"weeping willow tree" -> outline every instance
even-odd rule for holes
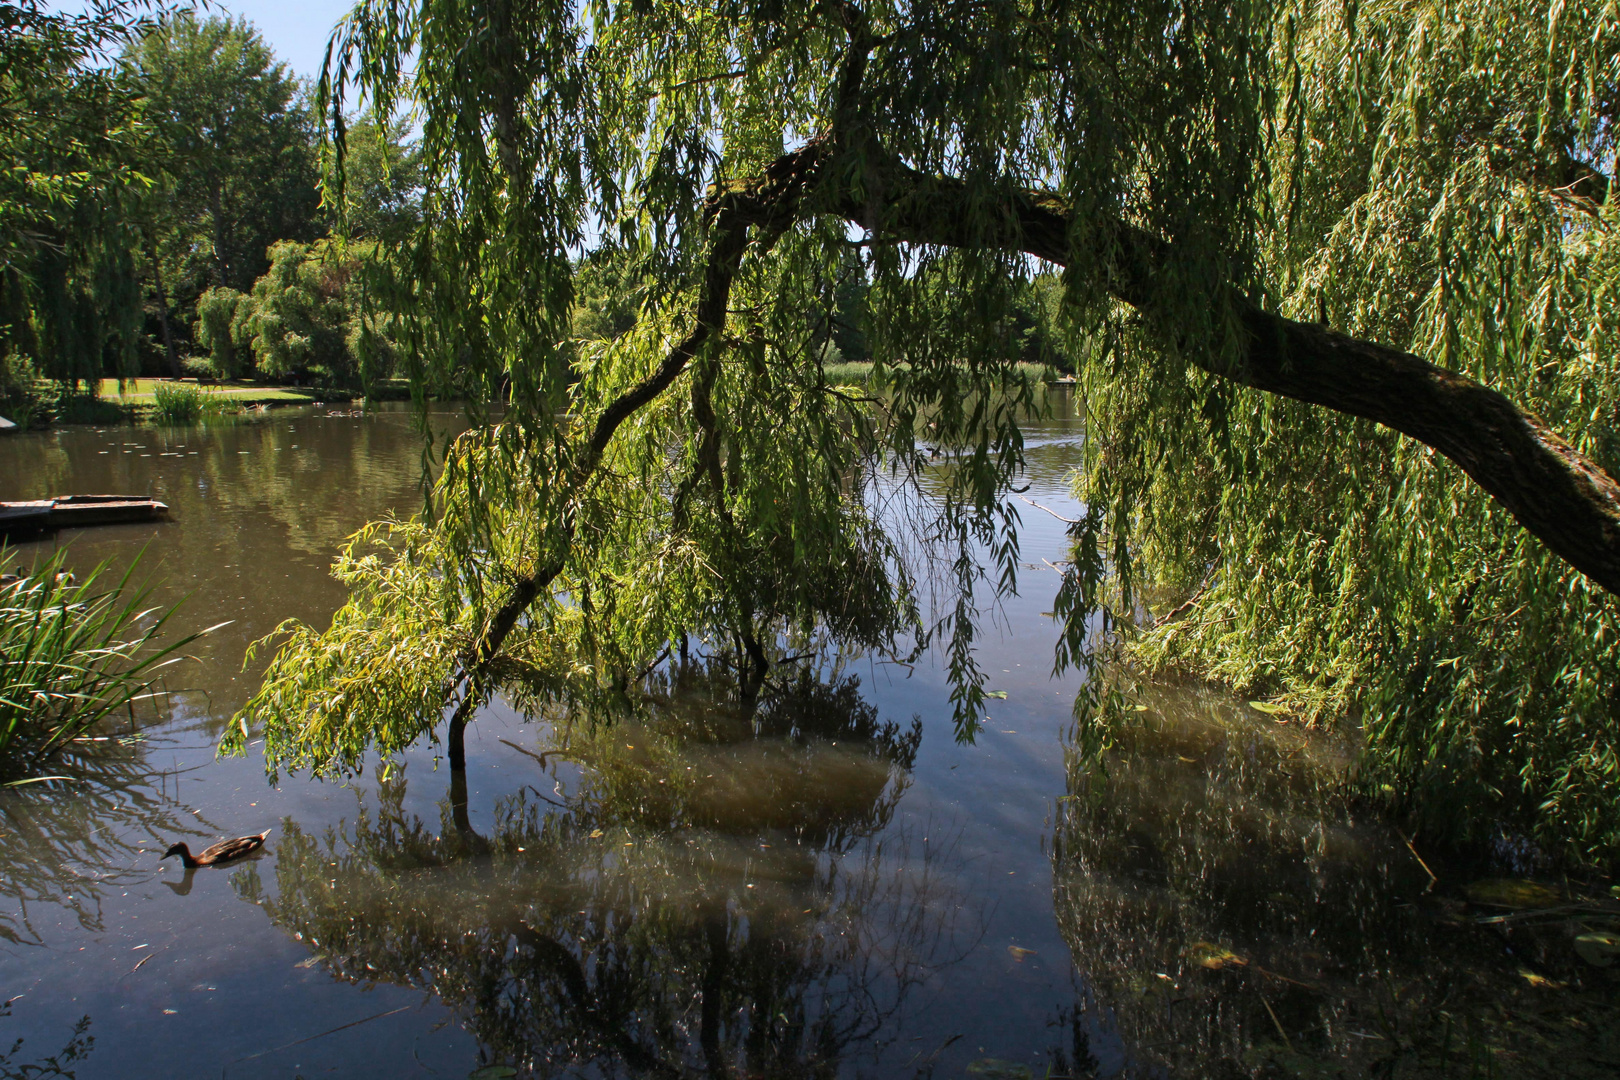
[[[1620,386],[1615,365],[1620,259],[1612,184],[1620,90],[1620,11],[1613,5],[1538,5],[1475,0],[1459,3],[1322,4],[1283,12],[1273,39],[1276,82],[1264,257],[1276,309],[1362,339],[1390,343],[1456,371],[1433,400],[1412,395],[1409,426],[1359,408],[1329,411],[1165,369],[1162,351],[1135,341],[1085,372],[1094,442],[1080,490],[1109,515],[1121,563],[1172,598],[1135,650],[1152,668],[1179,667],[1237,686],[1311,722],[1358,714],[1366,725],[1365,785],[1393,795],[1434,831],[1477,833],[1506,818],[1532,824],[1543,840],[1585,856],[1612,855],[1620,845],[1616,722],[1620,715],[1620,658],[1615,583],[1547,535],[1579,527],[1545,502],[1529,510],[1491,479],[1505,470],[1540,485],[1512,448],[1524,422],[1557,428],[1597,484],[1609,488],[1620,459]],[[1519,421],[1492,409],[1468,379],[1495,388],[1540,420]],[[1478,433],[1482,446],[1464,452],[1435,425]],[[1200,402],[1215,424],[1188,418]]]
[[[160,7],[149,0],[92,0],[76,12],[56,12],[36,0],[0,4],[0,148],[6,167],[0,171],[0,352],[23,356],[44,375],[72,382],[133,373],[143,304],[135,256],[140,239],[133,220],[149,181],[140,169],[151,153],[135,97],[107,66],[108,53],[148,26]]]
[[[1451,769],[1458,741],[1426,742],[1436,701],[1522,703],[1469,716],[1562,763],[1614,728],[1602,656],[1620,582],[1620,510],[1603,344],[1609,209],[1604,164],[1618,94],[1612,9],[1537,11],[1500,3],[1366,8],[1193,0],[621,3],[561,0],[365,0],[338,28],[323,81],[340,186],[345,109],[420,110],[425,184],[420,229],[397,251],[390,303],[404,314],[412,385],[471,398],[477,423],[449,447],[426,515],[358,535],[338,564],[352,597],[326,630],[287,625],[263,687],[238,719],[236,746],[261,723],[271,766],[343,772],[448,726],[452,765],[471,710],[504,685],[556,700],[610,699],[694,634],[730,647],[745,698],[802,641],[867,650],[938,641],[948,659],[960,732],[971,736],[985,692],[974,658],[975,592],[1016,588],[1017,516],[1006,500],[1023,462],[1018,418],[1032,404],[1011,316],[1034,278],[1057,267],[1092,430],[1059,663],[1087,659],[1165,597],[1196,602],[1135,645],[1140,655],[1244,682],[1322,688],[1320,712],[1374,702],[1376,752],[1408,782]],[[871,508],[876,472],[908,482],[937,447],[952,463],[923,531],[938,558],[930,605]],[[570,342],[575,268],[585,251],[637,283],[635,327],[609,340]],[[848,274],[861,275],[877,394],[830,381],[823,364]],[[1606,837],[1617,820],[1587,772],[1568,789]],[[1531,730],[1555,683],[1581,721]],[[1472,776],[1516,768],[1481,740]],[[1100,679],[1081,701],[1089,724],[1114,696]],[[1522,789],[1545,799],[1553,777],[1535,772]]]

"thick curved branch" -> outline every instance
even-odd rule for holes
[[[688,364],[725,326],[732,284],[750,241],[767,250],[797,218],[804,193],[816,177],[822,144],[815,142],[772,163],[764,175],[717,188],[711,194],[705,216],[710,224],[711,246],[691,331],[670,351],[655,370],[613,400],[603,410],[573,461],[560,536],[561,553],[548,563],[515,580],[448,682],[444,695],[447,702],[462,693],[449,725],[451,769],[464,768],[463,731],[473,709],[479,704],[485,674],[521,617],[563,571],[574,532],[572,506],[591,478],[613,436],[624,422],[668,389]]]
[[[1374,421],[1419,440],[1449,458],[1546,545],[1606,591],[1620,596],[1620,484],[1597,464],[1576,451],[1545,422],[1490,387],[1406,352],[1279,316],[1238,297],[1233,304],[1245,334],[1246,353],[1233,371],[1205,365],[1212,373],[1264,391]],[[1175,256],[1170,246],[1122,222],[1092,232],[1098,239],[1094,250],[1074,250],[1068,206],[1054,194],[1009,188],[1000,215],[987,215],[960,181],[929,176],[906,167],[869,145],[863,198],[830,193],[829,210],[880,235],[909,242],[1019,250],[1061,266],[1084,260],[1104,267],[1114,295],[1151,315],[1155,279]]]
[[[982,197],[958,180],[927,175],[894,160],[856,120],[772,162],[761,176],[722,185],[711,192],[706,213],[713,237],[693,329],[646,378],[605,407],[577,456],[570,483],[581,492],[620,425],[670,387],[704,346],[724,328],[732,283],[750,239],[767,248],[800,217],[831,212],[888,239],[956,247],[1019,250],[1060,266],[1084,260],[1103,267],[1113,295],[1152,316],[1156,279],[1176,255],[1170,245],[1122,221],[1092,225],[1090,250],[1076,250],[1069,206],[1055,194],[1008,186],[999,213],[986,214]],[[1250,387],[1377,422],[1425,443],[1453,461],[1532,533],[1603,589],[1620,596],[1620,485],[1597,464],[1579,453],[1538,417],[1481,383],[1408,353],[1277,315],[1236,297],[1232,305],[1244,331],[1244,355],[1232,370],[1204,363],[1209,372]],[[488,622],[453,684],[470,686],[452,721],[453,733],[476,702],[474,688],[519,619],[564,568],[564,556],[515,582]],[[842,89],[854,97],[864,65],[857,58],[849,63]],[[852,56],[864,57],[867,40],[859,31]],[[572,520],[564,519],[563,550],[572,542]]]

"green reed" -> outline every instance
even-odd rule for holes
[[[153,387],[155,418],[161,422],[180,424],[194,422],[199,419],[209,404],[199,386],[177,382],[158,382]]]
[[[153,689],[167,668],[183,659],[179,651],[213,628],[166,643],[159,642],[178,605],[163,608],[149,605],[150,587],[132,585],[133,566],[115,578],[108,563],[98,565],[79,580],[65,572],[64,553],[58,551],[22,577],[0,586],[0,771],[12,784],[21,782],[94,725],[121,709],[132,713],[136,702],[162,695]],[[0,568],[10,561],[0,556]]]

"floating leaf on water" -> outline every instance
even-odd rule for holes
[[[1187,948],[1184,955],[1193,963],[1210,970],[1220,970],[1228,968],[1248,966],[1248,960],[1239,956],[1227,948],[1207,941],[1200,941],[1194,943]]]
[[[321,963],[326,958],[320,955],[314,955],[296,963],[294,967],[298,969],[309,969]]]
[[[1465,893],[1470,901],[1475,904],[1517,909],[1535,909],[1555,906],[1563,902],[1563,898],[1557,890],[1536,882],[1512,879],[1485,879],[1466,886]]]
[[[1288,713],[1286,706],[1270,702],[1262,701],[1249,701],[1247,704],[1252,708],[1263,713],[1270,715],[1280,715]]]
[[[1610,933],[1590,933],[1575,937],[1574,944],[1577,954],[1590,965],[1597,967],[1608,967],[1613,965],[1620,956],[1620,934]]]
[[[594,839],[602,837],[604,835],[603,830],[599,829],[593,829],[589,835],[589,838]]]
[[[965,1067],[969,1075],[986,1078],[986,1080],[1032,1080],[1034,1074],[1028,1065],[990,1058],[986,1058],[971,1063]]]
[[[505,1080],[518,1074],[517,1070],[511,1066],[499,1065],[493,1065],[478,1069],[469,1074],[468,1080]]]
[[[1021,963],[1026,957],[1036,955],[1036,950],[1009,945],[1007,950],[1014,960]]]
[[[1530,986],[1535,988],[1558,989],[1563,988],[1566,984],[1562,982],[1551,980],[1526,968],[1520,968],[1517,973]]]
[[[988,691],[985,693],[985,697],[1005,700],[1008,696],[1007,691]]]

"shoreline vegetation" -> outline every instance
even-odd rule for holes
[[[382,379],[366,390],[289,385],[258,379],[163,378],[142,376],[125,379],[103,378],[91,390],[40,379],[24,398],[0,402],[0,414],[15,423],[17,431],[46,429],[59,424],[104,424],[152,422],[187,423],[205,416],[235,413],[251,409],[326,403],[408,401],[411,397],[408,379]],[[828,384],[869,384],[876,366],[872,361],[836,361],[823,365]],[[1074,378],[1049,365],[1021,361],[1014,368],[1037,385],[1076,386]]]
[[[178,605],[152,606],[150,585],[134,583],[139,557],[118,576],[105,561],[79,577],[68,570],[67,552],[59,549],[21,573],[11,572],[15,564],[12,554],[0,548],[0,625],[0,789],[52,778],[39,774],[66,750],[104,722],[126,712],[133,726],[137,705],[167,696],[158,686],[166,671],[184,658],[184,648],[220,627],[215,626],[163,642]]]
[[[60,424],[110,424],[147,422],[191,422],[203,416],[235,413],[252,409],[356,401],[404,401],[411,397],[405,380],[384,380],[364,391],[327,387],[309,387],[280,384],[263,380],[207,380],[140,377],[122,380],[103,379],[91,390],[40,379],[25,397],[0,402],[0,414],[13,422],[18,431],[47,429]]]

